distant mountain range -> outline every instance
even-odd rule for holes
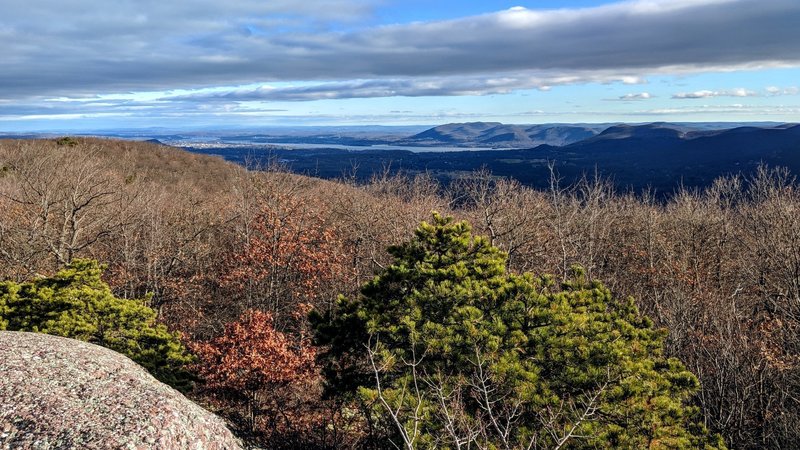
[[[707,187],[719,176],[738,173],[749,174],[760,164],[789,167],[795,174],[800,174],[800,124],[777,124],[727,127],[723,124],[686,124],[656,123],[640,125],[578,125],[522,126],[480,122],[465,124],[449,124],[430,129],[395,142],[406,146],[414,142],[429,145],[485,147],[492,143],[502,142],[517,148],[437,152],[431,151],[424,152],[390,148],[374,149],[363,147],[359,150],[336,148],[291,149],[287,148],[195,148],[190,150],[220,155],[228,159],[241,162],[259,155],[277,160],[293,171],[329,178],[339,177],[358,167],[357,177],[366,178],[385,169],[415,173],[426,171],[444,180],[454,179],[485,166],[496,175],[513,177],[530,186],[545,188],[549,185],[549,165],[553,165],[566,184],[596,171],[612,180],[619,188],[637,191],[650,187],[663,194],[671,193],[680,185],[687,187]],[[540,142],[548,139],[563,145],[550,143],[519,148],[520,142]]]
[[[599,136],[603,139],[610,139],[679,136],[685,139],[691,139],[705,136],[744,126],[750,126],[758,128],[770,128],[781,125],[773,123],[756,123],[738,124],[710,122],[706,123],[670,123],[662,122],[638,125],[618,124],[563,124],[513,125],[494,122],[472,122],[470,123],[454,123],[437,126],[398,141],[402,145],[483,147],[502,148],[531,148],[541,145],[546,145],[563,147]]]
[[[435,127],[400,141],[404,145],[414,145],[435,146],[439,145],[456,146],[499,147],[515,148],[532,147],[545,144],[559,146],[567,145],[576,142],[595,136],[605,129],[609,125],[567,125],[563,124],[549,125],[510,125],[494,122],[473,122],[448,124]]]
[[[672,124],[656,123],[638,126],[622,125],[610,127],[596,136],[563,147],[541,146],[529,151],[554,162],[560,173],[573,178],[597,168],[601,173],[613,178],[619,186],[640,189],[649,186],[664,191],[671,191],[679,184],[689,187],[707,187],[718,176],[738,173],[749,174],[760,164],[789,167],[795,174],[800,174],[800,125],[790,124],[767,127],[744,126],[728,129],[690,129]]]

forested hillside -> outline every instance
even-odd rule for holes
[[[537,190],[479,171],[443,187],[430,177],[377,174],[367,184],[349,179],[328,181],[286,173],[273,166],[253,172],[223,160],[147,143],[94,139],[0,140],[0,281],[0,329],[14,323],[17,286],[97,261],[105,267],[102,279],[117,299],[140,299],[183,344],[195,382],[190,395],[230,421],[239,436],[270,448],[394,448],[390,441],[403,448],[720,448],[717,433],[730,449],[791,448],[800,438],[800,188],[789,172],[764,166],[746,176],[718,179],[705,191],[679,191],[666,200],[643,194],[618,194],[606,180],[590,178],[565,186],[554,173],[548,190]]]

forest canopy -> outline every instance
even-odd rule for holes
[[[800,438],[800,220],[800,189],[793,175],[784,169],[763,167],[754,172],[720,178],[705,191],[681,189],[664,199],[645,192],[617,192],[606,179],[589,177],[567,186],[553,173],[547,190],[534,190],[487,172],[466,173],[445,187],[426,173],[378,174],[366,184],[346,177],[334,182],[286,173],[276,166],[250,170],[217,159],[148,143],[76,138],[67,146],[52,140],[0,140],[0,280],[6,280],[0,311],[4,327],[20,321],[9,308],[12,286],[31,300],[43,292],[36,283],[87,293],[102,304],[112,299],[134,306],[135,327],[149,326],[169,351],[178,334],[182,348],[194,349],[203,360],[237,362],[206,373],[185,365],[198,379],[189,395],[227,419],[236,433],[255,445],[278,449],[321,448],[385,449],[389,435],[402,444],[402,435],[376,391],[379,379],[388,405],[400,405],[406,429],[413,429],[413,411],[394,394],[414,378],[406,364],[422,357],[417,380],[424,380],[426,424],[416,442],[449,436],[434,398],[451,395],[448,405],[460,433],[484,428],[496,442],[499,434],[484,426],[487,418],[474,394],[475,369],[482,365],[488,383],[507,376],[513,389],[495,395],[529,399],[520,407],[526,424],[575,424],[575,413],[608,381],[594,413],[613,414],[592,420],[595,439],[656,439],[654,431],[635,431],[649,421],[678,446],[719,435],[730,449],[792,448]],[[431,242],[448,243],[463,260],[426,267]],[[618,427],[618,387],[634,405],[649,405],[630,414],[641,422]],[[424,239],[416,231],[424,220],[437,229],[431,210],[454,220],[440,225],[449,232]],[[263,371],[257,361],[288,360],[296,374]],[[646,389],[625,391],[625,380],[634,373],[651,380]],[[533,438],[533,428],[515,427],[513,439]],[[466,232],[462,221],[470,223],[474,237],[458,244]],[[40,304],[83,310],[62,300]],[[252,332],[261,340],[238,343],[238,337]],[[225,370],[237,367],[252,376],[238,378]],[[324,327],[344,328],[338,342]],[[543,447],[557,438],[548,433],[537,438]],[[600,344],[618,335],[621,349]],[[87,339],[107,339],[108,330],[100,330]],[[260,353],[247,358],[231,356],[253,349]],[[417,289],[413,298],[401,287]],[[428,286],[432,275],[443,281]],[[138,342],[135,332],[124,342]]]

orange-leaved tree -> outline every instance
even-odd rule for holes
[[[258,309],[272,312],[279,330],[287,330],[287,319],[291,322],[300,317],[304,318],[310,305],[320,309],[327,309],[321,304],[333,302],[341,290],[340,283],[348,283],[352,269],[348,266],[345,245],[332,227],[326,221],[320,205],[309,200],[286,195],[261,204],[258,212],[249,224],[241,246],[227,257],[227,273],[221,277],[223,287],[230,292],[229,298],[236,300],[235,305],[245,309]]]
[[[310,380],[316,372],[314,363],[315,351],[308,341],[291,339],[288,335],[275,330],[273,317],[270,313],[250,309],[237,321],[226,326],[224,334],[208,342],[196,343],[191,347],[199,359],[196,369],[203,382],[202,392],[214,399],[217,405],[229,411],[228,416],[235,419],[250,434],[262,429],[275,430],[281,428],[280,420],[287,419],[282,402],[278,401],[281,391],[297,384],[302,384]]]

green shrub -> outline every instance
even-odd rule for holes
[[[60,146],[67,146],[72,147],[77,146],[79,142],[75,139],[67,136],[68,137],[63,137],[56,140],[56,144]]]
[[[162,325],[156,323],[156,312],[146,306],[144,300],[116,298],[106,283],[100,279],[104,269],[97,261],[78,259],[52,277],[35,279],[21,284],[10,281],[0,282],[0,329],[46,333],[85,341],[106,347],[129,357],[145,368],[159,380],[181,390],[187,390],[191,385],[191,378],[184,366],[193,360],[175,334],[170,332]]]

